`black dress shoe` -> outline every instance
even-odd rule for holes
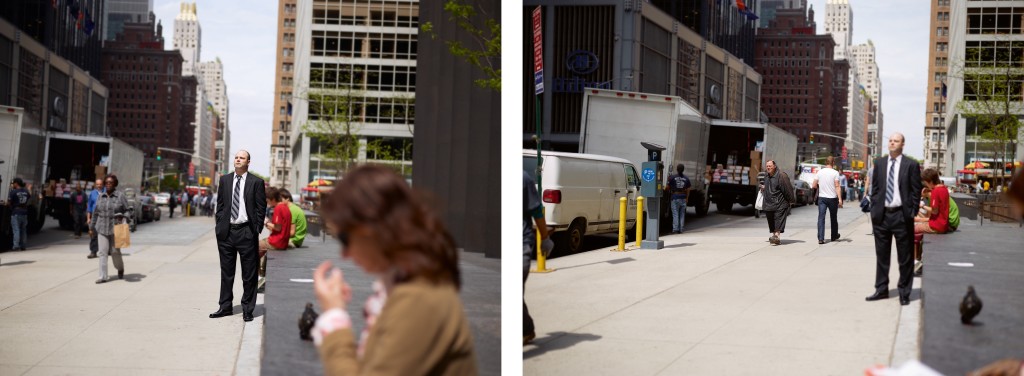
[[[228,316],[233,315],[233,310],[229,309],[228,310],[224,310],[222,309],[210,314],[209,317],[212,318],[216,318]]]
[[[124,278],[124,272],[123,270],[119,270],[118,273],[118,278],[119,280],[123,280]]]
[[[253,321],[254,318],[252,313],[243,313],[243,319],[246,323],[247,322]]]
[[[900,305],[904,306],[909,305],[909,297],[903,297],[902,295],[899,299],[899,301]]]
[[[887,299],[889,296],[887,291],[876,291],[874,294],[865,298],[866,301],[874,301],[883,299]]]
[[[822,240],[818,240],[818,244],[821,245],[826,243]]]

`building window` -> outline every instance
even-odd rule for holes
[[[1023,12],[1020,8],[1000,7],[987,7],[983,8],[977,7],[967,8],[967,34],[1019,34],[1024,23],[1021,17]]]
[[[936,50],[940,52],[944,52],[947,51],[948,45],[948,43],[944,42],[939,42],[937,43],[936,44]]]

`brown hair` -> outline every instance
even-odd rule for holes
[[[376,243],[381,247],[384,258],[398,270],[396,282],[406,282],[418,277],[423,277],[435,283],[450,282],[458,289],[461,284],[457,252],[454,240],[439,218],[417,195],[402,177],[389,168],[373,164],[360,166],[347,172],[344,178],[337,185],[322,208],[321,216],[341,235],[357,227],[366,227],[372,230]]]
[[[266,190],[265,194],[267,199],[270,199],[276,201],[280,201],[280,198],[279,189],[275,187],[268,187]]]
[[[922,171],[921,176],[923,182],[927,182],[932,184],[936,184],[936,185],[941,183],[937,169],[933,168],[929,168]]]
[[[279,198],[279,200],[283,201],[286,200],[290,202],[292,199],[290,191],[284,188],[280,188],[278,192]]]
[[[835,157],[833,156],[829,156],[826,158],[825,165],[832,166],[835,164]]]

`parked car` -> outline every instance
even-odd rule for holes
[[[128,223],[130,227],[130,231],[134,232],[137,228],[137,224],[141,223],[142,213],[142,205],[139,200],[139,196],[133,188],[126,188],[122,191],[124,196],[129,205],[130,213],[128,217]]]
[[[171,195],[169,194],[171,193],[157,193],[153,195],[155,203],[158,205],[162,205],[164,206],[168,205],[169,199]]]
[[[584,235],[618,232],[619,222],[619,199],[625,197],[628,203],[626,226],[632,228],[636,223],[636,198],[639,193],[641,181],[635,166],[627,159],[600,155],[543,151],[543,162],[541,195],[546,214],[547,225],[554,228],[552,238],[561,253],[569,254],[579,252]],[[536,179],[537,155],[535,150],[523,150],[524,170]],[[635,234],[634,230],[626,234]]]
[[[794,180],[793,183],[794,187],[794,191],[796,198],[796,205],[806,205],[813,204],[815,192],[807,182],[802,180]]]
[[[159,221],[161,216],[161,210],[157,204],[152,196],[142,196],[139,198],[141,205],[141,222]]]

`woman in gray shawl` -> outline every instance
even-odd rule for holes
[[[766,215],[770,231],[773,235],[768,239],[772,245],[780,245],[781,243],[779,236],[785,229],[786,220],[790,212],[791,207],[795,201],[794,189],[788,175],[784,172],[778,171],[775,163],[772,159],[766,162],[767,175],[764,178],[760,186],[763,196],[763,211]]]
[[[125,216],[129,214],[130,207],[121,191],[117,191],[118,181],[116,175],[110,174],[104,180],[106,191],[99,195],[93,214],[92,228],[97,234],[99,253],[99,278],[95,283],[100,284],[108,281],[107,255],[109,253],[118,272],[118,279],[123,279],[124,273],[124,267],[120,248],[114,248],[114,224],[119,223],[125,223]]]

